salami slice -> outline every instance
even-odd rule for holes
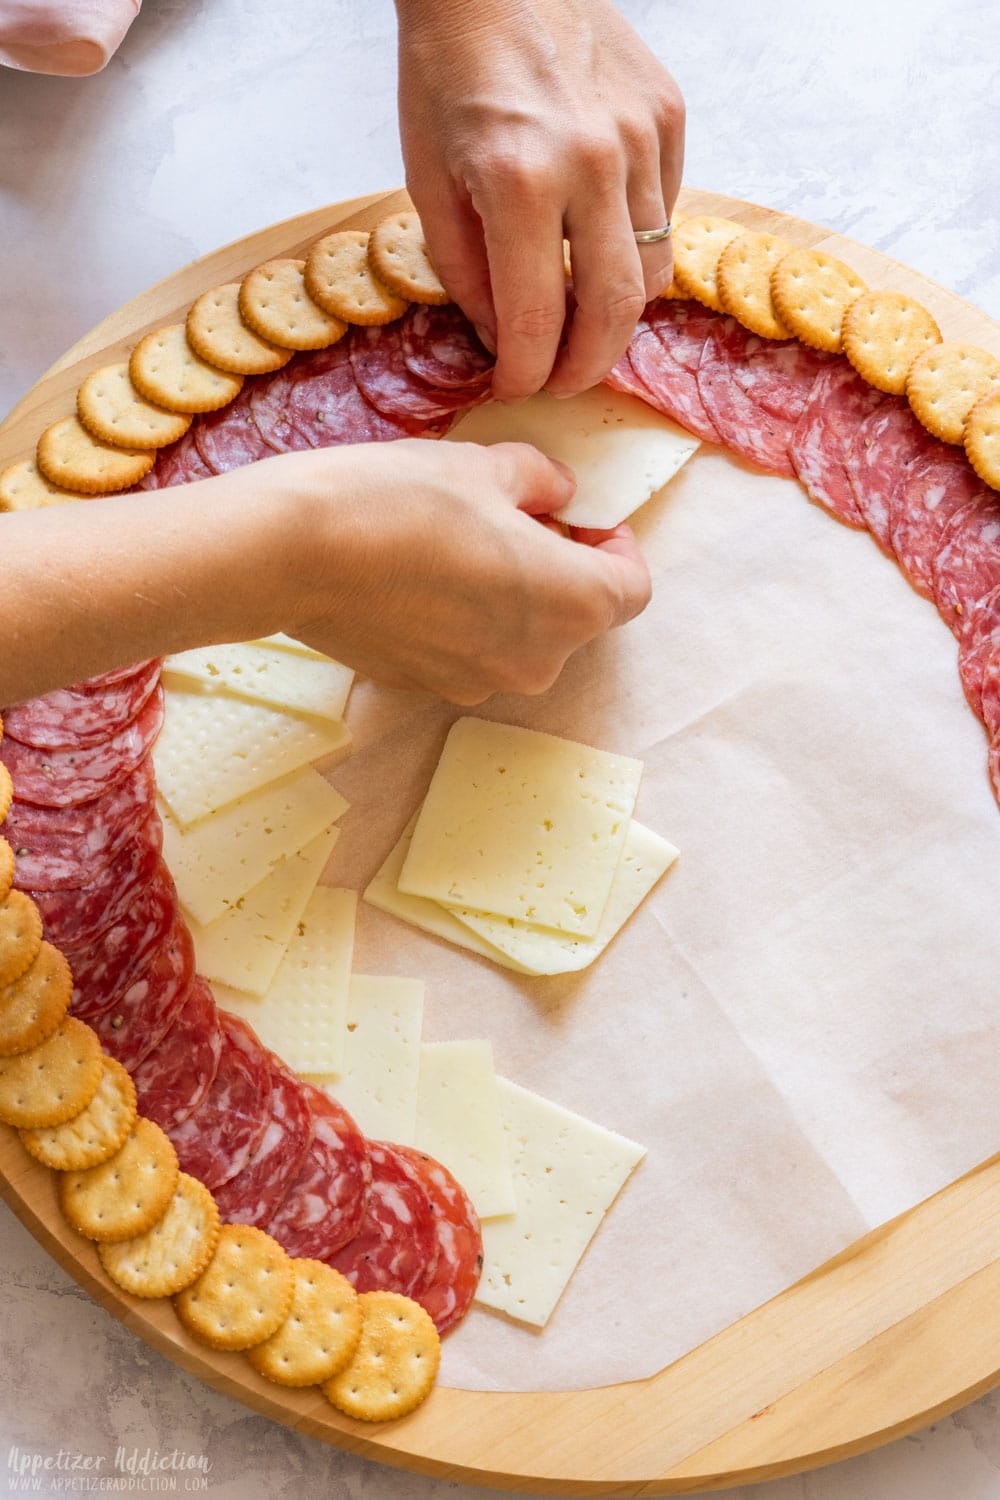
[[[395,1145],[394,1150],[415,1169],[428,1196],[434,1216],[438,1255],[433,1278],[417,1298],[434,1321],[439,1334],[443,1335],[461,1320],[475,1296],[483,1265],[482,1238],[479,1218],[469,1197],[450,1173],[442,1164],[410,1147]]]
[[[142,971],[149,957],[167,938],[178,908],[176,887],[162,858],[149,882],[138,890],[134,898],[112,925],[81,947],[64,949],[74,980],[71,1009],[81,1020],[88,1021],[112,1006]]]
[[[288,401],[296,379],[296,356],[280,370],[262,378],[260,382],[253,384],[248,397],[251,417],[258,432],[266,444],[276,453],[305,450],[311,446],[304,434],[293,428],[288,416]]]
[[[720,436],[706,409],[699,389],[698,370],[705,345],[720,317],[696,302],[662,299],[647,307],[629,346],[628,357],[635,375],[648,392],[645,399],[657,409],[703,440],[718,444]]]
[[[655,405],[650,388],[638,377],[631,359],[630,350],[626,350],[623,356],[604,378],[603,383],[613,389],[636,397],[649,405]]]
[[[779,341],[759,338],[751,334],[745,339],[746,357],[737,363],[733,372],[736,383],[763,412],[793,428],[803,413],[818,376],[841,362],[837,357],[811,348],[795,340]]]
[[[148,755],[128,777],[92,801],[69,808],[49,808],[13,801],[0,833],[10,840],[18,859],[18,883],[24,887],[52,891],[78,888],[97,877],[154,809],[156,786],[151,761]]]
[[[966,625],[980,601],[1000,584],[1000,494],[982,488],[976,496],[953,514],[945,526],[933,566],[933,591],[938,610],[955,635],[961,639]]]
[[[132,1074],[140,1113],[152,1119],[168,1132],[182,1124],[203,1102],[216,1075],[222,1050],[222,1032],[213,995],[207,982],[197,975],[187,995],[165,1034]]]
[[[275,451],[262,437],[256,424],[252,404],[252,383],[247,381],[237,397],[229,405],[202,417],[193,429],[197,451],[208,472],[215,474],[222,474],[272,456]]]
[[[448,418],[457,412],[486,399],[489,390],[485,384],[451,390],[430,386],[415,375],[405,362],[401,332],[397,322],[379,326],[352,330],[349,349],[350,359],[357,385],[365,399],[380,412],[407,427],[412,435]]]
[[[81,748],[41,750],[4,738],[0,745],[0,754],[11,775],[17,800],[49,807],[66,807],[90,801],[130,775],[149,752],[159,732],[163,716],[163,694],[158,685],[136,718],[116,733],[96,744]]]
[[[1000,735],[1000,653],[995,649],[986,660],[983,673],[981,703],[981,717],[991,740]]]
[[[767,472],[794,478],[795,473],[788,446],[817,376],[832,358],[792,341],[769,341],[747,331],[733,318],[718,320],[704,346],[698,372],[698,386],[705,408],[724,445],[750,463]]]
[[[270,1079],[269,1119],[260,1141],[243,1170],[214,1192],[222,1220],[265,1228],[276,1212],[303,1164],[312,1140],[314,1123],[307,1096],[299,1080],[272,1055],[268,1058]]]
[[[988,766],[991,783],[998,802],[1000,804],[1000,738],[996,738],[991,742],[988,761]]]
[[[161,942],[152,949],[138,973],[111,1005],[89,1020],[105,1050],[131,1072],[156,1046],[168,1029],[187,997],[195,976],[194,944],[178,908],[171,926]]]
[[[215,1076],[201,1103],[179,1124],[168,1131],[177,1151],[182,1170],[194,1176],[214,1191],[243,1170],[261,1140],[268,1122],[270,1096],[268,1054],[249,1027],[228,1012],[218,1012],[222,1039],[221,1051]]]
[[[914,466],[932,452],[937,442],[922,426],[903,397],[887,397],[857,428],[846,457],[847,473],[857,507],[869,530],[887,554],[893,557],[892,542],[893,508],[895,496],[909,477]]]
[[[415,1168],[390,1144],[370,1142],[368,1147],[373,1175],[364,1219],[355,1237],[334,1254],[323,1258],[348,1278],[358,1291],[388,1290],[415,1297],[429,1288],[434,1278],[438,1257],[438,1242],[435,1219],[428,1194]]]
[[[968,621],[959,645],[959,672],[966,698],[973,712],[983,719],[982,690],[985,665],[995,648],[1000,648],[1000,587],[997,587],[977,604]]]
[[[322,448],[349,443],[386,441],[423,434],[429,423],[387,414],[373,405],[358,386],[351,354],[354,334],[329,349],[320,351],[298,367],[285,403],[285,413],[291,428],[302,437],[310,448]]]
[[[138,715],[159,682],[160,664],[157,660],[145,663],[143,672],[132,672],[116,682],[89,689],[59,689],[41,697],[8,707],[2,713],[4,733],[28,746],[42,749],[92,746],[126,728]]]
[[[843,523],[858,529],[866,529],[866,523],[856,503],[846,468],[846,456],[859,425],[888,398],[858,375],[846,360],[837,360],[818,373],[789,441],[789,455],[796,474],[809,496]]]
[[[934,599],[933,583],[935,562],[946,527],[952,516],[982,490],[982,485],[961,449],[938,442],[911,466],[890,503],[890,541],[900,567],[913,586],[926,598]]]
[[[150,659],[117,668],[72,686],[70,690],[76,693],[99,693],[110,687],[118,685],[138,676],[143,676],[155,660],[162,669],[162,659]]]
[[[482,344],[472,324],[454,303],[441,306],[412,305],[401,321],[400,331],[403,359],[406,366],[419,380],[436,389],[466,391],[489,390],[495,359]]]
[[[314,1086],[302,1083],[314,1121],[314,1135],[300,1169],[277,1210],[265,1228],[292,1255],[327,1260],[357,1234],[363,1220],[372,1174],[367,1143],[347,1111]]]
[[[115,923],[154,876],[159,866],[162,843],[162,825],[155,810],[126,842],[115,858],[90,881],[78,889],[50,891],[28,888],[42,915],[44,935],[53,945],[62,949],[82,947]]]
[[[211,472],[198,451],[196,434],[200,419],[196,418],[194,423],[180,440],[158,451],[156,462],[153,467],[136,488],[148,490],[163,489],[209,477]]]

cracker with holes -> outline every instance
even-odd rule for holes
[[[379,1291],[361,1294],[359,1299],[364,1319],[359,1345],[349,1364],[321,1387],[333,1406],[352,1418],[365,1421],[382,1421],[404,1416],[423,1401],[434,1384],[440,1360],[440,1340],[431,1317],[417,1302],[393,1292]]]
[[[64,1123],[85,1108],[98,1088],[103,1069],[102,1051],[95,1032],[75,1017],[66,1016],[53,1034],[38,1046],[12,1057],[0,1058],[0,1121],[21,1128],[34,1128]]]
[[[1000,382],[1000,360],[977,346],[948,342],[929,348],[915,359],[909,370],[905,389],[911,408],[927,430],[943,441],[956,445],[962,443],[967,420],[973,408],[989,389]]]
[[[251,271],[240,285],[239,308],[244,321],[262,337],[284,348],[303,351],[324,348],[336,343],[346,333],[348,325],[344,321],[325,312],[311,297],[306,287],[304,276],[305,262],[297,259],[277,259],[265,263]]]
[[[369,234],[362,231],[344,231],[327,235],[313,246],[306,261],[304,274],[305,284],[311,296],[326,312],[349,323],[365,326],[377,326],[399,319],[410,305],[407,300],[396,295],[380,282],[372,269],[369,259]]]
[[[687,297],[694,298],[715,311],[724,312],[717,281],[718,264],[723,250],[733,240],[743,235],[743,227],[735,222],[716,216],[698,215],[685,219],[673,232],[674,279]]]
[[[866,283],[844,262],[824,252],[803,247],[793,247],[777,263],[772,273],[771,290],[774,306],[783,324],[806,345],[825,352],[840,353],[843,347],[842,331],[845,312],[867,288]]]
[[[966,422],[964,442],[965,450],[971,464],[978,476],[994,489],[1000,489],[1000,391],[988,391],[973,408]]]
[[[292,1304],[294,1281],[291,1259],[281,1246],[262,1230],[240,1224],[223,1225],[212,1259],[196,1281],[177,1295],[173,1304],[184,1327],[203,1342],[220,1349],[243,1351],[269,1338],[283,1325]]]
[[[0,899],[5,899],[12,887],[15,868],[15,861],[13,849],[5,838],[0,837]]]
[[[362,1313],[358,1295],[346,1277],[321,1261],[297,1258],[293,1261],[294,1285],[292,1305],[286,1320],[270,1338],[247,1351],[247,1359],[260,1374],[279,1384],[295,1387],[321,1383],[345,1367],[356,1351],[362,1331]]]
[[[13,785],[10,774],[5,764],[0,761],[0,824],[5,820],[10,808],[13,797]]]
[[[777,313],[771,297],[771,276],[774,268],[791,246],[779,236],[751,232],[740,235],[724,247],[719,258],[716,276],[720,300],[728,312],[750,331],[762,337],[774,339],[789,338],[790,332]]]
[[[29,1153],[52,1169],[62,1171],[82,1170],[98,1165],[116,1153],[129,1135],[137,1116],[136,1092],[128,1071],[114,1059],[104,1056],[103,1071],[96,1093],[82,1111],[61,1125],[20,1131],[20,1139]]]
[[[199,356],[188,342],[184,323],[149,332],[136,346],[129,360],[128,371],[134,386],[147,400],[176,413],[202,413],[216,410],[226,405],[239,394],[243,383],[243,376],[217,369]]]
[[[181,1291],[200,1276],[213,1256],[220,1233],[219,1211],[209,1190],[189,1174],[181,1171],[172,1197],[164,1213],[152,1227],[132,1238],[98,1245],[99,1255],[107,1274],[128,1293],[141,1297],[171,1296]]]
[[[81,422],[93,436],[101,441],[125,448],[156,449],[179,440],[191,424],[191,415],[167,410],[143,398],[136,389],[130,377],[128,364],[123,362],[96,370],[83,381],[77,393],[77,413]]]
[[[242,318],[239,308],[240,282],[232,282],[212,289],[198,298],[189,311],[186,322],[187,341],[200,357],[219,369],[246,376],[269,373],[281,369],[291,359],[293,350],[276,345],[253,331]]]
[[[908,374],[915,359],[927,349],[941,343],[941,333],[933,317],[921,304],[901,293],[883,290],[875,290],[860,294],[848,308],[843,321],[843,337],[844,351],[853,366],[868,383],[889,394],[903,394]]]
[[[59,1203],[67,1222],[80,1233],[96,1241],[115,1241],[131,1238],[147,1230],[162,1217],[175,1191],[179,1170],[176,1152],[169,1138],[154,1122],[139,1115],[119,1150],[98,1165],[83,1170],[67,1172],[58,1179]]]
[[[147,474],[155,461],[155,454],[148,450],[122,448],[95,438],[74,415],[53,423],[41,434],[36,451],[36,462],[41,475],[53,485],[83,495],[111,494],[131,487]]]
[[[34,963],[42,943],[42,921],[37,906],[24,892],[12,888],[0,904],[0,991],[20,978]],[[0,1001],[0,1014],[4,1007]]]
[[[68,1010],[73,986],[69,966],[62,953],[47,942],[40,942],[32,961],[20,976],[0,989],[0,1057],[10,1057],[25,1053],[41,1044],[57,1030]],[[26,920],[27,941],[31,943],[37,930],[29,915]],[[8,901],[19,893],[11,891]]]
[[[53,505],[62,504],[80,499],[77,493],[52,483],[41,474],[34,458],[21,460],[5,469],[0,475],[0,513],[44,508]]]
[[[414,302],[432,305],[443,305],[451,300],[431,262],[421,221],[417,212],[410,210],[389,215],[379,223],[371,233],[368,252],[373,271],[378,280],[399,297]]]

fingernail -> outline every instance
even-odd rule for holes
[[[491,354],[496,355],[497,351],[495,335],[489,329],[484,326],[475,324],[475,330],[481,342]]]

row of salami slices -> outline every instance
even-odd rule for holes
[[[66,954],[73,976],[72,1013],[92,1027],[106,1052],[125,1066],[134,1080],[140,1112],[161,1126],[176,1147],[180,1167],[213,1191],[223,1221],[265,1229],[293,1256],[323,1260],[348,1276],[359,1291],[390,1290],[421,1301],[442,1333],[459,1321],[473,1298],[482,1262],[479,1223],[468,1197],[443,1166],[408,1148],[366,1141],[346,1110],[289,1071],[244,1022],[218,1009],[208,984],[196,974],[194,949],[170,874],[161,856],[162,837],[150,753],[162,720],[160,662],[152,661],[6,709],[0,755],[11,774],[15,796],[1,830],[16,852],[17,885],[28,891],[41,911],[46,939]]]
[[[247,378],[237,399],[218,411],[198,417],[180,441],[160,451],[155,466],[140,483],[139,489],[158,489],[228,471],[278,453],[349,443],[441,436],[457,413],[488,398],[493,361],[460,311],[452,304],[440,306],[415,305],[397,322],[369,328],[355,327],[331,347],[296,354],[279,372]]]
[[[977,478],[963,450],[932,437],[914,415],[905,397],[885,395],[862,379],[843,356],[814,351],[795,340],[769,340],[750,333],[735,320],[692,301],[663,300],[649,305],[627,352],[607,382],[640,398],[708,442],[718,443],[764,472],[797,477],[811,497],[847,526],[868,530],[919,593],[933,602],[959,643],[959,667],[966,698],[990,735],[990,776],[1000,799],[1000,495]]]

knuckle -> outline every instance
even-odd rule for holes
[[[626,285],[609,289],[604,302],[604,315],[608,323],[613,326],[635,325],[643,311],[647,300],[643,285],[631,282]]]
[[[579,160],[588,177],[599,187],[611,185],[619,180],[623,174],[624,166],[620,142],[611,135],[592,133],[581,137],[577,146]]]
[[[533,340],[554,338],[561,332],[565,318],[565,309],[563,305],[555,303],[528,305],[510,311],[506,318],[506,330],[516,338]]]
[[[620,121],[619,128],[622,142],[629,159],[633,160],[651,155],[654,151],[658,152],[658,134],[655,117],[645,114],[641,116],[627,116]]]
[[[672,135],[682,135],[686,125],[686,105],[678,88],[674,85],[662,90],[656,101],[656,114],[661,130]]]
[[[486,192],[503,201],[511,197],[530,201],[547,200],[555,188],[554,177],[549,165],[538,157],[508,148],[503,148],[494,152],[488,162],[483,162],[477,170],[474,181],[469,184],[475,191]]]

